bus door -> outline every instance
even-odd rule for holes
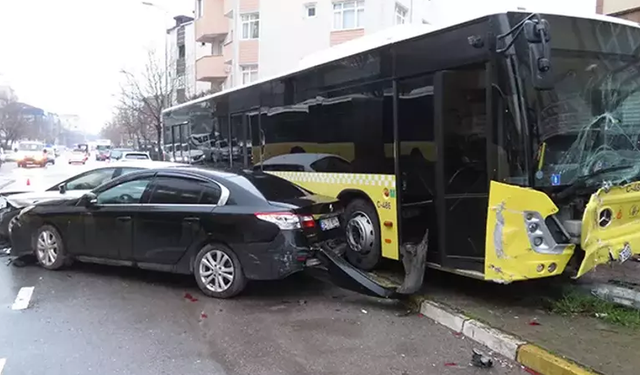
[[[438,227],[438,245],[440,265],[446,268],[469,271],[478,277],[482,277],[484,266],[486,220],[488,201],[486,113],[487,113],[486,86],[486,70],[483,65],[466,69],[439,72],[434,76],[435,110],[434,132],[437,148],[435,179],[436,183],[436,208]]]
[[[191,161],[188,142],[190,131],[190,126],[188,122],[186,123],[182,123],[171,126],[171,138],[170,142],[171,146],[171,161],[187,162]]]
[[[252,167],[252,138],[251,133],[252,121],[256,122],[258,121],[257,112],[253,111],[256,115],[251,117],[251,113],[237,113],[231,115],[231,129],[228,144],[229,142],[231,161],[231,165],[237,167],[248,168]],[[258,124],[253,124],[254,126]]]

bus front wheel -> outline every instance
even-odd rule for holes
[[[346,255],[349,262],[355,266],[363,270],[372,270],[377,266],[381,259],[381,247],[379,218],[375,209],[371,204],[362,199],[355,199],[350,202],[345,209],[346,235],[349,246]]]

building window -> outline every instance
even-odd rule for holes
[[[203,15],[203,0],[196,0],[196,15],[195,13],[196,18],[201,18]]]
[[[364,0],[359,0],[355,1],[344,1],[334,2],[333,5],[334,14],[333,27],[336,30],[341,30],[361,28],[363,24],[364,14]]]
[[[310,3],[305,5],[305,16],[308,18],[314,18],[316,15],[316,4],[314,3]]]
[[[408,10],[408,9],[400,4],[396,3],[395,8],[395,23],[396,25],[405,24],[407,18]]]
[[[259,13],[253,13],[251,14],[245,14],[241,15],[242,31],[242,40],[255,39],[259,39]]]
[[[180,59],[185,58],[186,54],[185,46],[183,45],[178,47],[178,58]]]
[[[241,67],[242,77],[242,83],[243,85],[248,84],[254,82],[258,79],[258,66],[256,65],[246,65]]]

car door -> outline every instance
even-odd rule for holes
[[[142,206],[136,218],[135,226],[134,245],[135,260],[140,263],[171,265],[176,264],[197,238],[203,235],[202,223],[215,207],[221,194],[220,186],[212,182],[178,174],[167,173],[157,175],[153,183],[149,203]]]
[[[147,200],[149,195],[147,190],[150,186],[153,176],[153,171],[124,177],[113,184],[107,184],[96,191],[96,203],[88,207],[83,219],[86,249],[83,255],[108,259],[132,260],[133,248],[133,229],[134,218],[143,201]]]

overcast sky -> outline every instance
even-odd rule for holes
[[[172,16],[179,14],[192,15],[193,0],[158,0],[154,3],[169,11],[169,17],[160,9],[143,5],[137,0],[0,0],[0,81],[8,81],[22,101],[55,113],[72,113],[80,115],[88,130],[97,132],[109,118],[115,101],[114,96],[119,90],[120,70],[124,68],[134,68],[143,65],[149,49],[156,49],[161,57],[164,46],[164,27],[173,24]]]
[[[118,93],[121,79],[120,70],[138,68],[144,65],[149,50],[156,50],[159,57],[163,56],[165,29],[173,24],[172,17],[179,14],[193,15],[194,0],[149,0],[166,10],[168,14],[157,8],[143,5],[140,0],[0,0],[0,83],[7,80],[15,90],[21,100],[50,112],[80,115],[87,130],[97,132],[110,117],[112,109],[117,100],[114,96]],[[462,16],[480,11],[490,5],[540,5],[565,8],[571,11],[583,10],[588,11],[595,10],[595,0],[450,0],[445,4],[452,5],[456,13]]]

